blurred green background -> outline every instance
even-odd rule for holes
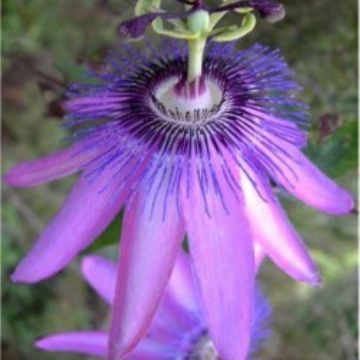
[[[81,79],[85,64],[96,69],[109,49],[118,43],[115,28],[119,21],[130,16],[134,1],[107,0],[3,0],[3,29],[3,168],[6,169],[17,162],[43,155],[60,147],[64,132],[59,126],[63,115],[61,104],[66,84]],[[317,164],[357,195],[357,73],[356,68],[357,50],[357,13],[356,2],[351,0],[335,1],[330,0],[296,1],[285,1],[288,15],[285,20],[274,25],[262,24],[255,32],[239,43],[239,47],[258,42],[281,48],[290,65],[297,71],[297,78],[304,88],[304,98],[311,106],[312,122],[311,143],[308,152]],[[290,217],[306,241],[323,274],[323,287],[315,289],[294,282],[279,271],[268,261],[262,269],[260,277],[265,291],[270,297],[274,309],[273,334],[259,358],[267,360],[357,360],[357,219],[355,215],[339,218],[321,214],[287,197],[284,201]],[[37,235],[57,210],[74,179],[67,179],[29,190],[10,189],[4,185],[3,194],[2,298],[3,302],[2,325],[2,342],[3,358],[9,360],[84,359],[78,356],[46,354],[32,348],[32,341],[37,337],[55,331],[101,327],[107,322],[107,309],[82,280],[79,274],[78,260],[59,275],[49,281],[34,286],[12,285],[8,278],[15,265],[31,245]],[[117,250],[115,244],[103,248],[99,251],[115,258]],[[100,241],[107,242],[117,238],[119,229],[112,229]]]

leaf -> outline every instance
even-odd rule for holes
[[[338,177],[351,170],[356,169],[358,162],[358,154],[357,150],[358,140],[358,122],[354,120],[348,122],[327,138],[320,146],[316,144],[310,144],[307,150],[307,155],[323,170],[332,177]]]
[[[84,255],[95,252],[99,251],[105,247],[113,245],[119,243],[120,239],[121,230],[122,226],[123,212],[121,212],[110,224],[102,234],[96,239],[94,243],[83,252]]]

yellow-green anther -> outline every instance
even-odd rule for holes
[[[247,13],[244,17],[242,23],[240,27],[230,27],[225,30],[221,34],[217,35],[212,39],[215,41],[220,42],[224,42],[237,40],[243,37],[253,30],[256,24],[256,19],[255,15],[251,13]]]
[[[189,15],[188,19],[187,17],[187,22],[188,30],[193,33],[199,33],[204,35],[208,33],[210,21],[210,17],[208,12],[204,10],[198,10]]]

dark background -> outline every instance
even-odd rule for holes
[[[61,140],[65,134],[60,126],[62,115],[61,101],[67,83],[81,79],[84,66],[98,67],[102,58],[118,41],[114,31],[118,22],[132,15],[133,1],[67,0],[3,0],[3,51],[3,168],[6,169],[20,161],[35,158],[61,147]],[[335,1],[331,0],[293,1],[285,1],[288,16],[281,22],[273,25],[263,24],[252,34],[238,44],[239,48],[258,42],[281,48],[287,60],[297,73],[297,78],[304,88],[303,98],[311,105],[312,122],[311,141],[308,153],[321,168],[355,193],[357,182],[357,84],[356,80],[357,38],[356,2],[349,0]],[[339,218],[321,214],[287,197],[284,201],[290,217],[305,239],[323,274],[323,286],[318,290],[296,283],[279,271],[268,261],[262,269],[260,278],[265,292],[269,295],[274,308],[273,333],[260,358],[267,360],[357,360],[357,224],[355,215]],[[55,331],[106,327],[107,309],[82,280],[79,274],[78,260],[54,279],[32,286],[12,285],[8,278],[15,265],[30,247],[37,235],[57,210],[74,178],[27,190],[3,188],[3,205],[2,288],[3,292],[2,337],[3,358],[9,360],[84,359],[78,356],[47,354],[32,348],[34,338]],[[103,243],[117,240],[119,229],[111,228],[100,241],[101,252],[114,257],[117,250],[116,245],[103,247]],[[238,21],[230,16],[228,21]]]

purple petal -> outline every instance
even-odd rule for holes
[[[95,154],[95,151],[85,150],[82,144],[76,144],[66,149],[61,150],[52,154],[39,159],[21,163],[8,171],[4,177],[4,181],[11,186],[22,187],[31,187],[64,177],[80,170],[83,165],[90,161]]]
[[[246,172],[251,176],[252,181],[256,183],[256,189],[245,173],[241,172],[241,186],[245,196],[246,208],[246,212],[253,236],[262,247],[266,253],[279,267],[296,280],[308,282],[313,285],[318,285],[320,281],[319,273],[299,235],[289,221],[281,206],[276,199],[272,192],[270,186],[266,186],[249,168]]]
[[[338,185],[324,174],[313,164],[297,149],[293,149],[292,154],[294,161],[290,164],[298,179],[290,184],[283,178],[280,178],[282,186],[299,199],[311,206],[325,212],[339,215],[348,213],[354,208],[354,201],[352,195],[345,189]],[[289,171],[284,169],[284,173],[287,174],[287,177],[291,178]]]
[[[42,350],[54,352],[66,352],[79,353],[102,358],[106,358],[107,354],[107,349],[108,335],[103,332],[90,332],[85,331],[83,332],[78,332],[60,333],[48,336],[36,341],[34,345]]]
[[[186,226],[190,244],[190,252],[195,268],[202,301],[202,305],[209,331],[221,358],[225,360],[243,360],[247,358],[252,324],[255,270],[254,265],[253,246],[244,212],[243,199],[235,197],[227,185],[221,183],[221,174],[218,178],[222,191],[223,200],[226,204],[226,212],[218,194],[207,194],[207,198],[211,216],[206,214],[199,205],[203,200],[197,181],[192,181],[194,185],[188,196],[184,195],[184,203]]]
[[[100,256],[95,255],[91,255],[85,257],[82,262],[82,272],[87,281],[96,291],[102,298],[110,304],[114,304],[113,303],[115,291],[116,279],[116,264],[113,262]]]
[[[71,193],[64,203],[60,211],[43,232],[35,245],[27,256],[20,263],[12,276],[12,281],[19,282],[31,283],[39,281],[53,275],[65,267],[76,255],[90,244],[96,239],[112,220],[120,210],[124,200],[124,195],[118,191],[122,179],[113,176],[109,171],[105,171],[92,180],[83,175],[75,185]]]
[[[198,302],[196,298],[195,290],[193,280],[194,282],[191,266],[189,255],[188,255],[183,251],[179,251],[174,268],[171,275],[169,282],[167,286],[166,291],[174,300],[176,302],[188,311],[194,312],[198,310]]]
[[[261,141],[252,135],[252,141],[270,160],[273,164],[271,172],[275,172],[275,180],[281,184],[286,190],[302,201],[313,207],[325,212],[336,214],[345,214],[350,212],[353,208],[353,198],[349,192],[338,185],[324,174],[305,157],[297,147],[277,136],[272,132],[262,129],[263,126],[259,123],[258,131],[261,137]],[[249,110],[254,116],[253,121],[259,122],[259,118],[263,118],[274,129],[276,129],[276,124],[281,125],[285,130],[285,126],[289,128],[288,134],[296,130],[297,126],[293,124],[263,113],[257,110]],[[297,132],[299,137],[297,146],[305,144],[301,139],[301,132],[298,128]],[[290,131],[292,126],[293,131]]]
[[[110,359],[117,359],[132,350],[145,334],[157,308],[166,285],[171,274],[184,233],[183,225],[177,211],[175,199],[170,197],[167,199],[166,220],[163,216],[163,198],[152,208],[151,196],[143,190],[133,201],[124,214],[123,231],[121,242],[117,284],[110,336]]]

